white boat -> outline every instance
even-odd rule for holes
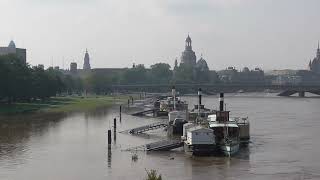
[[[235,154],[239,151],[240,141],[240,134],[239,127],[236,121],[235,120],[230,118],[229,115],[230,111],[226,111],[224,110],[224,106],[223,93],[221,93],[220,96],[220,110],[215,113],[217,114],[211,115],[210,114],[208,118],[209,122],[209,128],[213,130],[215,138],[215,142],[218,150],[225,154],[225,155],[230,156]]]
[[[214,133],[212,129],[207,128],[190,123],[188,123],[184,125],[184,133],[182,137],[184,141],[184,147],[185,151],[187,154],[198,155],[209,155],[215,152],[216,148],[214,140],[215,140],[214,135]]]
[[[238,141],[232,142],[234,141],[229,141],[231,142],[226,142],[225,145],[220,145],[220,147],[223,153],[227,156],[231,156],[237,153],[239,150],[240,145]]]
[[[235,154],[238,152],[240,144],[239,127],[236,123],[237,122],[224,122],[214,121],[210,121],[209,124],[210,130],[211,128],[214,132],[216,145],[218,149],[219,150],[227,156],[230,156]]]

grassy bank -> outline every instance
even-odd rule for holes
[[[117,102],[126,102],[128,98],[127,96],[119,96],[115,97],[111,96],[93,96],[91,97],[58,97],[52,98],[46,101],[41,102],[43,101],[28,103],[15,103],[10,105],[6,104],[0,104],[0,115],[17,114],[23,113],[44,112],[69,112],[86,111],[101,107],[106,107],[111,105]]]

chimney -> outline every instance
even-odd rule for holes
[[[174,111],[176,108],[176,90],[174,85],[172,88],[172,92],[174,107]]]
[[[200,87],[198,90],[199,104],[199,110],[202,103],[202,90]]]
[[[219,97],[220,105],[220,111],[224,111],[224,93],[220,93],[220,99]]]

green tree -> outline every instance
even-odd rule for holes
[[[112,83],[112,78],[99,73],[93,73],[85,79],[85,82],[87,90],[93,92],[97,94],[103,94],[109,91],[110,91],[110,86]]]
[[[140,64],[134,67],[129,69],[129,68],[125,70],[121,77],[120,83],[121,82],[123,84],[143,84],[148,83],[149,79],[147,75],[147,71],[144,65]]]
[[[172,78],[172,71],[170,69],[170,65],[165,63],[156,63],[158,64],[151,65],[151,68],[149,72],[150,74],[151,79],[151,83],[169,83],[169,82]]]
[[[195,72],[194,67],[182,64],[183,65],[181,65],[176,69],[175,76],[175,82],[178,83],[194,83],[195,81]]]

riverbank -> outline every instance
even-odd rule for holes
[[[16,103],[8,105],[9,104],[0,104],[0,115],[9,115],[27,113],[43,112],[46,113],[65,113],[83,111],[88,111],[97,108],[110,106],[116,103],[122,103],[127,102],[128,96],[91,96],[89,97],[58,97],[50,98],[49,100],[29,103]]]

